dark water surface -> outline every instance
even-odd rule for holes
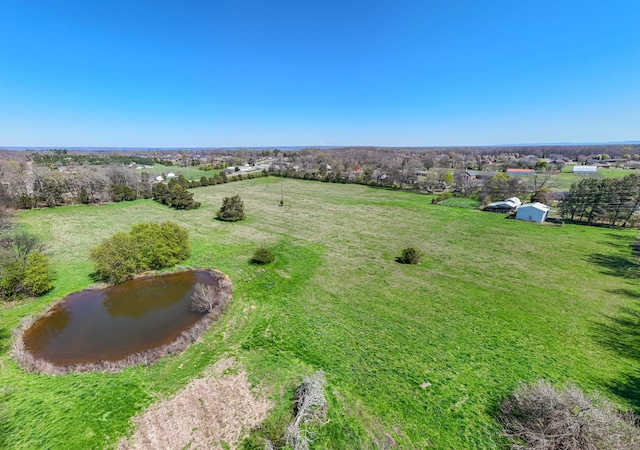
[[[190,271],[136,279],[100,290],[87,290],[70,294],[25,332],[23,339],[27,349],[37,357],[48,360],[59,366],[120,360],[129,355],[146,351],[172,342],[184,331],[192,327],[204,315],[191,311],[189,307],[196,283],[218,286],[216,277],[208,271]]]

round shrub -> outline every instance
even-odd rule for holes
[[[259,247],[255,252],[251,260],[252,263],[262,265],[272,263],[275,259],[275,254],[270,250],[263,247]]]
[[[418,264],[423,253],[412,247],[408,247],[403,250],[401,256],[397,258],[397,262],[404,264]]]

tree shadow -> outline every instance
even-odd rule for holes
[[[8,329],[4,326],[0,326],[0,354],[4,354],[9,348],[10,337],[11,335],[10,330]]]
[[[605,316],[606,322],[597,323],[595,326],[595,336],[598,343],[624,357],[632,359],[640,359],[640,308],[636,307],[623,307],[618,316]]]
[[[633,236],[625,235],[621,235],[614,233],[604,233],[608,238],[606,242],[600,242],[612,248],[617,248],[622,250],[615,255],[598,253],[592,254],[587,257],[587,261],[592,264],[599,266],[605,269],[602,273],[609,275],[633,279],[640,278],[640,239]]]
[[[616,255],[612,255],[596,253],[588,256],[587,261],[592,264],[599,266],[605,269],[601,273],[614,276],[635,279],[640,278],[640,265],[637,260],[637,257],[632,255],[626,256]]]
[[[640,414],[640,371],[635,371],[637,372],[624,374],[616,380],[610,381],[604,383],[608,390],[619,397],[627,400],[636,413]]]
[[[630,306],[622,307],[616,315],[603,315],[603,321],[594,323],[593,328],[593,336],[596,342],[605,348],[612,351],[622,357],[636,361],[640,361],[640,293],[629,289],[618,289],[609,291],[612,294],[623,295],[634,301]],[[604,381],[604,385],[612,393],[627,400],[636,412],[640,412],[640,370],[630,373],[622,373],[617,379]]]
[[[598,243],[604,244],[610,247],[623,248],[631,248],[637,256],[637,252],[640,251],[640,244],[637,238],[633,236],[625,235],[621,235],[613,233],[604,233],[603,235],[609,239],[605,241],[601,241]]]

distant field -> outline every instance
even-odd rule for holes
[[[0,308],[0,448],[111,448],[119,437],[133,431],[128,420],[159,398],[175,392],[223,357],[234,356],[244,363],[254,384],[262,386],[276,403],[271,422],[291,410],[291,394],[303,376],[323,368],[328,381],[329,421],[319,431],[313,449],[371,448],[388,433],[402,448],[477,449],[501,448],[504,444],[493,414],[499,401],[519,383],[545,378],[555,383],[573,382],[588,391],[598,390],[622,405],[639,409],[637,362],[640,350],[637,338],[640,292],[638,262],[631,252],[637,231],[572,226],[536,225],[468,209],[430,204],[429,196],[366,187],[267,177],[192,190],[203,207],[192,211],[175,211],[149,200],[94,206],[76,206],[20,212],[19,221],[46,241],[57,272],[55,291],[45,298]],[[186,265],[215,267],[230,275],[236,288],[231,310],[193,348],[148,367],[132,367],[117,375],[88,374],[53,377],[24,374],[9,357],[9,333],[22,317],[39,310],[52,300],[91,285],[88,249],[101,239],[141,221],[173,220],[191,229],[193,252]],[[212,219],[224,197],[239,194],[244,199],[248,220],[226,224]],[[273,248],[278,261],[262,269],[248,263],[254,249],[262,244]],[[400,265],[393,260],[409,245],[425,252],[420,266]],[[282,182],[285,206],[279,206]]]
[[[155,177],[163,173],[163,172],[168,173],[172,172],[176,174],[180,173],[184,175],[188,180],[193,179],[200,179],[202,175],[209,177],[219,172],[219,170],[211,171],[205,171],[199,170],[198,166],[190,166],[184,167],[176,165],[171,166],[167,166],[160,164],[155,164],[153,169],[146,169],[136,170],[136,172],[145,172],[150,174]]]
[[[556,185],[554,186],[554,190],[568,191],[573,183],[577,183],[582,179],[586,177],[620,178],[630,174],[640,174],[637,170],[622,169],[616,168],[598,168],[596,174],[590,175],[580,175],[572,173],[572,166],[568,166],[563,168],[562,172],[553,177]]]

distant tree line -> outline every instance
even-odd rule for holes
[[[188,189],[225,183],[268,176],[267,170],[260,172],[256,172],[243,175],[239,174],[229,177],[223,172],[210,177],[203,176],[198,180],[189,181],[182,175],[176,178],[171,178],[167,184],[161,183],[154,184],[152,191],[152,197],[156,201],[176,209],[182,209],[186,210],[199,208],[200,203],[193,200],[193,193],[186,191]]]
[[[58,149],[45,152],[35,152],[28,154],[28,159],[39,165],[58,166],[81,165],[97,165],[104,166],[112,164],[127,165],[134,161],[139,164],[148,165],[154,165],[154,163],[160,163],[164,164],[165,162],[151,155],[140,155],[139,152],[134,155],[123,155],[100,152],[70,152],[65,149]]]
[[[188,189],[269,175],[266,171],[246,174],[237,174],[229,178],[222,172],[210,177],[203,176],[198,180],[187,181],[183,176],[170,180],[168,185],[157,181],[147,173],[136,171],[122,165],[112,164],[100,168],[79,166],[69,171],[54,170],[48,167],[33,167],[24,162],[0,160],[0,206],[24,209],[40,207],[52,207],[73,204],[92,204],[110,202],[130,201],[138,199],[153,198],[160,202],[178,209],[191,209],[196,207],[191,193],[184,191]],[[169,188],[164,189],[161,185]]]

